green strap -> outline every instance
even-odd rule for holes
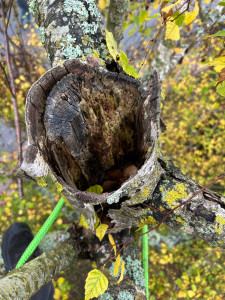
[[[142,234],[145,234],[142,237],[142,259],[144,271],[145,284],[146,292],[146,296],[147,300],[149,299],[149,290],[148,286],[149,280],[149,274],[148,257],[148,234],[146,233],[148,230],[148,225],[145,225],[142,229]]]
[[[27,248],[21,257],[19,261],[16,266],[16,268],[18,268],[24,265],[25,263],[35,250],[43,238],[46,234],[53,223],[57,217],[62,208],[64,204],[65,203],[63,198],[61,198],[56,206],[43,225],[32,241]]]

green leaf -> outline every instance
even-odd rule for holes
[[[126,54],[122,51],[121,50],[120,59],[123,64],[128,64],[128,59]]]
[[[148,11],[145,10],[141,10],[139,17],[139,24],[142,24],[143,23],[147,20],[148,16]]]
[[[137,15],[135,16],[134,17],[134,21],[138,26],[139,24],[139,16]]]
[[[118,50],[117,44],[113,36],[112,32],[110,32],[106,29],[105,28],[106,36],[106,43],[109,51],[114,60],[116,61],[116,56],[120,54]]]
[[[126,54],[122,51],[121,50],[120,58],[122,65],[123,70],[129,75],[135,77],[133,78],[137,78],[139,75],[134,68],[134,67],[128,64],[128,59]]]
[[[206,36],[205,38],[211,37],[215,37],[219,36],[220,37],[224,37],[225,35],[225,30],[223,31],[219,31],[214,34]]]
[[[94,269],[88,273],[88,276],[86,280],[85,287],[85,300],[88,300],[98,296],[102,294],[107,290],[108,286],[108,280],[104,274],[100,271],[96,269]]]
[[[146,21],[156,18],[160,17],[162,16],[158,13],[156,14],[155,14],[147,18]]]
[[[225,81],[222,81],[224,82],[219,83],[216,88],[217,91],[220,95],[225,97]]]
[[[225,2],[221,1],[223,2],[219,2],[218,5],[223,6],[225,6]]]
[[[176,26],[177,24],[180,28],[181,27],[185,19],[185,15],[181,14],[183,15],[181,15],[177,18],[175,20]]]
[[[134,28],[129,31],[128,36],[128,37],[132,35],[137,29],[137,26],[134,27]]]
[[[96,229],[96,235],[99,239],[101,241],[104,237],[108,228],[108,225],[107,224],[103,224],[101,223]]]
[[[145,32],[142,32],[142,34],[148,37],[149,35],[150,37],[150,33],[151,35],[152,29],[150,28],[148,28],[143,31]]]
[[[103,188],[99,185],[93,185],[95,186],[91,186],[87,189],[85,190],[88,192],[92,192],[97,194],[101,194],[103,192]]]

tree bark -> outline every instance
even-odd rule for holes
[[[120,41],[123,37],[123,28],[124,22],[128,8],[128,1],[126,0],[111,0],[109,6],[108,16],[107,23],[107,28],[109,31],[113,33],[114,38],[118,44]]]
[[[103,62],[107,53],[99,19],[94,2],[88,1],[52,2],[48,7],[45,1],[39,2],[35,0],[29,3],[40,29],[51,62],[55,67],[46,72],[31,88],[27,97],[26,110],[26,120],[28,139],[28,149],[18,175],[35,181],[39,178],[51,174],[61,187],[63,196],[78,213],[84,215],[91,231],[95,233],[96,216],[104,224],[108,225],[108,232],[115,233],[117,240],[123,230],[128,230],[148,224],[154,227],[162,221],[173,228],[180,229],[206,240],[216,246],[224,247],[225,235],[225,209],[223,197],[207,190],[197,195],[184,209],[180,207],[174,211],[174,207],[185,201],[201,187],[179,171],[161,152],[158,146],[158,140],[161,131],[166,127],[160,117],[161,86],[156,72],[150,79],[147,87],[143,87],[141,82],[120,72],[114,61],[114,68],[109,64],[103,66],[96,57],[88,57],[96,49]],[[108,240],[106,246],[99,246],[96,251],[94,237],[88,239],[89,249],[94,249],[93,260],[105,262],[101,257],[110,256]],[[103,188],[103,194],[97,194],[85,191],[90,185],[100,184]],[[83,23],[88,21],[93,29],[83,41],[86,33]],[[132,287],[125,286],[133,296]],[[164,220],[165,213],[170,212],[169,217]],[[75,58],[86,56],[86,61]],[[128,283],[122,281],[120,287]],[[74,51],[79,45],[80,51]],[[85,12],[88,11],[89,20]]]
[[[68,243],[63,243],[53,250],[48,251],[44,253],[40,256],[26,264],[22,267],[18,269],[12,271],[6,276],[0,280],[0,299],[13,299],[24,300],[29,299],[42,287],[52,280],[52,278],[62,270],[64,270],[70,266],[70,264],[75,263],[77,256],[77,252],[75,247]]]

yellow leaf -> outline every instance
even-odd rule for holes
[[[170,10],[172,8],[178,4],[181,3],[182,0],[179,0],[175,2],[175,3],[165,7],[162,9],[163,12],[168,13]]]
[[[179,297],[177,298],[185,298],[186,296],[185,292],[180,290],[181,291],[179,291],[177,296]]]
[[[212,1],[210,0],[204,0],[205,3],[208,4]]]
[[[198,3],[196,0],[195,5],[193,12],[187,12],[185,15],[185,19],[184,21],[185,25],[188,25],[195,20],[199,12],[199,8]]]
[[[123,279],[125,268],[125,262],[123,261],[121,265],[121,274],[119,280],[117,281],[118,285]]]
[[[25,81],[26,80],[24,76],[22,75],[19,76],[19,77],[21,81]]]
[[[37,184],[40,186],[45,187],[47,186],[47,183],[44,177],[40,177],[35,180],[37,180]]]
[[[97,194],[101,194],[103,192],[103,188],[99,185],[93,185],[95,186],[90,186],[86,191],[88,192],[92,192]]]
[[[215,70],[215,71],[220,72],[224,67],[225,69],[225,56],[221,57],[219,57],[214,59],[210,64],[211,65],[213,65]]]
[[[84,216],[83,215],[82,213],[81,216],[80,220],[79,225],[83,226],[88,229],[89,227],[89,226]]]
[[[178,48],[174,48],[174,52],[177,53],[182,53],[184,51],[182,49]]]
[[[59,225],[61,225],[63,222],[63,220],[61,219],[57,219],[56,223]]]
[[[64,283],[65,279],[66,278],[60,277],[59,277],[57,281],[58,285],[60,286]]]
[[[94,48],[93,53],[94,53],[93,56],[94,57],[100,58],[99,54]]]
[[[193,297],[195,294],[195,292],[191,290],[188,290],[187,292],[189,297],[192,298],[193,298]]]
[[[112,246],[113,246],[114,253],[116,256],[117,251],[116,250],[115,242],[113,236],[110,234],[108,234],[109,241]]]
[[[62,185],[60,183],[56,182],[57,192],[61,193],[63,189]]]
[[[95,228],[99,225],[100,221],[100,220],[98,216],[96,212],[95,214],[96,218],[96,222],[94,224],[94,228]]]
[[[15,79],[15,83],[18,84],[20,84],[20,79],[16,78],[18,79]]]
[[[112,32],[110,32],[106,29],[105,28],[106,36],[106,43],[109,51],[114,60],[116,61],[117,54],[118,55],[119,55],[118,48],[117,49],[117,44],[113,36]]]
[[[180,39],[180,29],[178,25],[175,24],[177,23],[170,21],[168,21],[166,25],[166,28],[165,39],[170,39],[176,41]]]
[[[101,10],[103,10],[108,6],[109,2],[108,0],[99,0],[98,5]]]
[[[101,241],[105,235],[106,232],[108,228],[108,225],[104,224],[100,224],[96,229],[96,235],[99,239]]]
[[[115,276],[118,274],[120,266],[120,254],[118,254],[118,255],[115,262],[114,275]]]
[[[94,269],[88,273],[88,276],[86,280],[85,287],[85,300],[87,300],[97,297],[105,292],[108,287],[108,280],[104,274],[100,271],[96,269]]]

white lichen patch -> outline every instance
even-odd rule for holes
[[[69,28],[68,26],[64,26],[60,27],[61,26],[55,27],[53,27],[53,22],[47,27],[46,31],[47,32],[45,33],[50,32],[51,36],[51,42],[55,43],[57,40],[62,39],[67,36],[69,32]],[[49,28],[51,25],[51,29]]]

